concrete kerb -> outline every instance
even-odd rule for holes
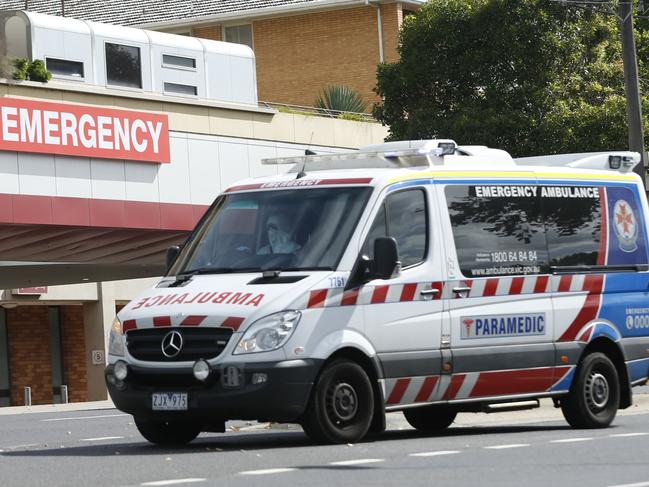
[[[53,404],[26,406],[22,406],[0,407],[0,416],[5,415],[23,414],[44,413],[56,413],[82,411],[103,410],[114,409],[115,407],[111,399],[100,401],[83,402],[60,404]]]

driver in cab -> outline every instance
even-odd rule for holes
[[[268,244],[260,248],[257,252],[258,255],[279,254],[291,254],[297,252],[301,247],[292,239],[290,231],[290,224],[288,216],[281,214],[274,214],[269,216],[266,222],[266,228]]]

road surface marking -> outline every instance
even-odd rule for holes
[[[448,450],[446,451],[435,451],[425,452],[415,453],[409,454],[409,456],[416,457],[429,457],[447,455],[456,454],[461,452],[457,450]]]
[[[4,447],[7,449],[11,450],[15,449],[31,447],[36,446],[40,446],[37,444],[21,444],[23,445],[19,445]]]
[[[565,443],[578,442],[589,441],[593,439],[592,437],[583,437],[579,438],[569,438],[556,440],[552,440],[551,443]]]
[[[244,475],[262,475],[279,473],[290,472],[298,469],[292,468],[273,468],[271,469],[256,470],[239,472],[239,474]]]
[[[647,482],[642,482],[630,484],[622,484],[611,486],[609,487],[648,487],[649,485],[649,481],[645,481]]]
[[[81,420],[90,419],[107,418],[129,416],[126,414],[113,414],[109,415],[102,415],[92,416],[76,417],[54,418],[39,420],[42,422],[67,421],[65,420]]]
[[[110,436],[106,437],[91,438],[83,439],[79,440],[82,441],[91,442],[96,441],[102,441],[109,440],[122,439],[125,437],[123,436]]]
[[[344,466],[364,464],[383,462],[385,460],[383,459],[374,459],[368,458],[370,459],[361,459],[341,461],[333,462],[329,462],[329,465]]]
[[[172,485],[190,483],[204,482],[208,479],[204,478],[186,478],[184,479],[180,479],[166,480],[146,482],[139,484],[142,486],[151,486],[149,487]]]
[[[503,445],[496,445],[484,447],[486,449],[495,449],[493,450],[501,449],[505,449],[516,448],[527,447],[531,445],[529,444],[507,444]]]
[[[637,432],[633,433],[629,433],[615,434],[611,434],[610,437],[627,437],[642,436],[649,435],[649,433],[643,432]]]

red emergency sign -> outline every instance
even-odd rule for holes
[[[164,114],[158,114],[134,111],[18,99],[4,97],[0,99],[0,150],[11,151],[69,155],[74,156],[130,160],[157,163],[169,163],[170,159],[168,117]]]

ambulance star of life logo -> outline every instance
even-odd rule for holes
[[[620,250],[627,252],[634,252],[637,248],[637,238],[638,230],[637,221],[633,211],[629,203],[624,200],[619,200],[615,202],[614,211],[614,226],[616,235],[618,239]]]

